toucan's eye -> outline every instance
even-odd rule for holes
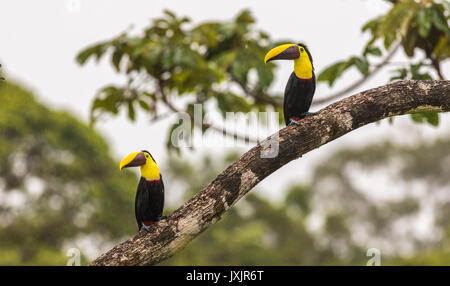
[[[147,158],[150,156],[147,154],[144,156]]]
[[[302,48],[300,48],[300,51],[303,52],[305,50]]]

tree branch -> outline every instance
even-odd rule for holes
[[[291,125],[284,128],[247,152],[220,174],[208,185],[167,218],[151,226],[149,232],[143,231],[124,242],[119,244],[93,261],[90,265],[153,265],[166,259],[182,249],[194,238],[217,221],[241,198],[262,180],[289,162],[298,158],[304,154],[342,136],[347,133],[365,125],[390,116],[427,111],[443,112],[450,111],[450,81],[399,81],[394,83],[368,90],[343,99],[320,110],[317,115],[307,117],[301,120],[299,126]],[[260,153],[269,149],[268,144],[273,138],[278,138],[279,155],[274,158],[261,158]]]

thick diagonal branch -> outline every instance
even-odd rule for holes
[[[310,151],[362,126],[390,116],[427,111],[443,112],[450,111],[450,81],[400,81],[391,84],[371,89],[341,100],[322,109],[317,115],[302,119],[299,126],[291,125],[280,130],[277,137],[273,135],[244,154],[191,199],[173,213],[166,219],[151,226],[149,233],[143,231],[124,242],[119,244],[93,261],[90,265],[150,265],[155,264],[171,256],[185,247],[189,242],[206,229],[218,221],[234,204],[262,180],[284,165]],[[274,158],[261,158],[261,152],[266,151],[268,144],[274,138],[278,138],[278,155]]]

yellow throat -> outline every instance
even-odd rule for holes
[[[151,157],[149,159],[148,157],[145,165],[140,166],[141,176],[145,179],[149,181],[154,180],[159,180],[160,178],[160,174],[159,169],[155,162],[153,161]]]
[[[302,51],[304,52],[300,52],[300,57],[296,59],[294,59],[294,72],[297,77],[303,79],[308,79],[312,78],[313,68],[309,57],[307,51]]]

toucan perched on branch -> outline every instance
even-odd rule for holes
[[[164,204],[164,184],[158,167],[153,157],[148,151],[143,150],[141,151],[132,153],[124,158],[120,163],[120,171],[124,168],[140,166],[141,176],[137,189],[135,201],[135,213],[139,231],[142,228],[148,230],[150,225],[164,218],[162,215]]]
[[[294,70],[291,75],[286,86],[285,91],[283,108],[284,118],[286,125],[293,123],[298,124],[300,119],[310,115],[316,114],[308,112],[315,92],[316,84],[316,80],[314,72],[313,61],[312,57],[306,45],[302,44],[284,44],[271,49],[266,55],[264,61],[266,63],[273,60],[294,60]]]

